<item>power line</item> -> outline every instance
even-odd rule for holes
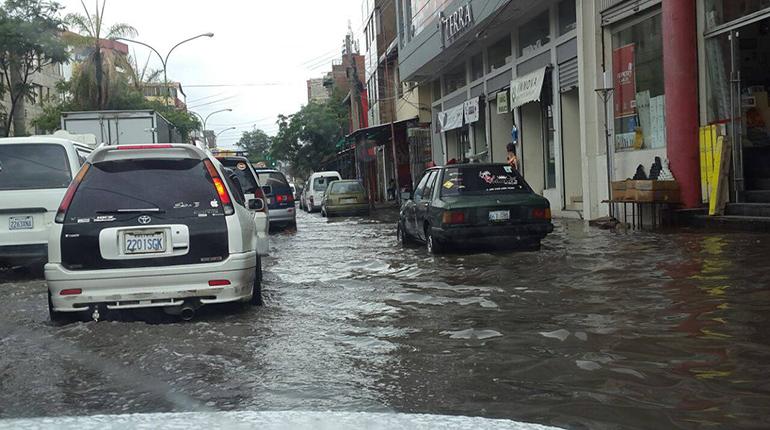
[[[193,84],[185,85],[186,88],[205,88],[228,87],[249,87],[272,86],[285,86],[294,85],[293,83],[283,82],[267,82],[263,83],[253,83],[231,84]]]
[[[201,104],[189,106],[189,108],[190,108],[194,109],[211,105],[234,99],[240,97],[236,95],[235,96],[231,96],[217,100]]]
[[[194,103],[208,99],[220,96],[226,94],[226,92],[221,92],[216,94],[192,100],[188,100],[188,104]]]

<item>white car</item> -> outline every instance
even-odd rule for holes
[[[49,263],[45,266],[50,316],[53,322],[86,317],[98,319],[105,310],[161,307],[168,313],[189,321],[201,305],[249,301],[256,306],[261,304],[261,261],[254,217],[248,207],[257,211],[264,203],[258,199],[247,201],[219,161],[204,150],[185,144],[135,145],[103,146],[93,152],[68,189],[58,210],[49,240]]]
[[[336,180],[341,180],[341,175],[335,171],[328,171],[324,172],[318,172],[314,173],[309,177],[304,190],[302,206],[308,212],[315,212],[321,210],[321,205],[325,191],[329,184]]]
[[[8,138],[0,139],[0,266],[12,265],[42,266],[47,257],[49,230],[53,223],[56,212],[69,184],[93,148],[63,138],[42,137]]]

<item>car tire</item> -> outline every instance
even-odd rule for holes
[[[263,279],[262,264],[261,259],[258,255],[257,260],[255,279],[252,288],[252,294],[250,302],[253,306],[261,306],[264,304],[262,294],[262,283]]]
[[[397,226],[397,240],[402,246],[406,246],[414,242],[404,227],[402,222],[399,222]]]
[[[443,253],[444,249],[443,245],[434,238],[429,226],[426,229],[426,246],[429,253],[433,255],[439,255]]]

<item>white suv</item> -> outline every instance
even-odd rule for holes
[[[257,199],[247,201],[219,161],[203,150],[191,145],[177,144],[102,146],[93,152],[68,189],[56,215],[49,242],[49,263],[44,267],[48,290],[50,318],[54,321],[65,321],[74,316],[98,318],[106,310],[131,309],[156,307],[189,321],[201,305],[241,301],[261,305],[261,262],[255,220],[248,208],[259,209],[263,202]]]
[[[64,139],[48,137],[28,137],[24,138],[0,138],[0,265],[24,265],[41,267],[47,257],[49,230],[54,220],[55,214],[69,184],[92,149],[88,146]]]
[[[318,172],[314,173],[308,178],[303,195],[303,200],[302,204],[307,212],[313,212],[320,211],[323,197],[327,188],[330,183],[337,180],[341,180],[341,175],[335,171],[326,171],[324,172]]]

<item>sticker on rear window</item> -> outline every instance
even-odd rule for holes
[[[504,166],[504,170],[508,173],[513,173],[513,168],[510,166]]]
[[[94,218],[94,222],[98,222],[96,223],[103,222],[114,222],[116,219],[116,217],[111,215],[107,215],[103,216],[96,216],[98,217]]]
[[[213,199],[210,203],[210,206],[213,208],[217,208],[219,205],[218,201],[214,200]]]
[[[455,185],[456,184],[452,181],[446,181],[443,185],[444,188],[448,189],[452,189]]]
[[[247,167],[246,163],[242,162],[238,162],[240,163],[237,163],[236,168],[239,170],[244,171],[248,168]]]
[[[200,208],[200,202],[178,202],[173,205],[174,210],[175,209],[196,208]]]

